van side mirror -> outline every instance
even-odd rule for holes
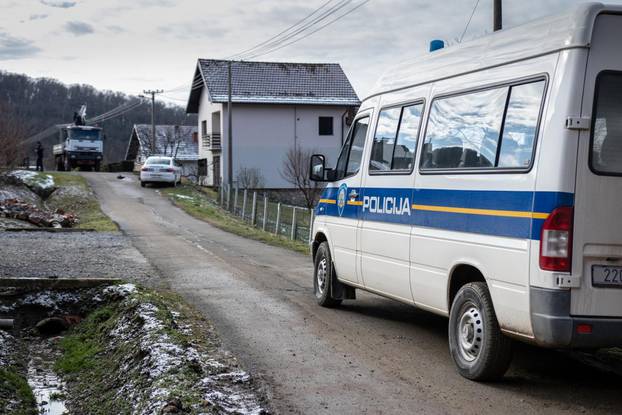
[[[309,177],[311,181],[320,182],[324,182],[330,180],[327,176],[331,176],[332,170],[325,167],[325,157],[320,154],[316,154],[311,156],[310,161],[309,173]]]

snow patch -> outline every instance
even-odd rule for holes
[[[38,292],[29,294],[18,301],[18,305],[35,305],[50,309],[57,311],[66,306],[78,303],[80,300],[79,294],[67,292],[45,290]]]
[[[115,285],[109,286],[103,289],[103,293],[105,296],[115,298],[125,298],[137,292],[137,288],[134,284],[128,283],[127,284]]]
[[[172,196],[173,196],[180,199],[189,200],[194,200],[194,197],[178,194],[172,194]]]

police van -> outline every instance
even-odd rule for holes
[[[460,374],[475,381],[501,378],[510,364],[513,339],[553,348],[596,348],[622,345],[622,55],[619,42],[622,37],[622,7],[589,2],[569,12],[438,51],[388,70],[361,106],[333,169],[322,154],[311,157],[310,177],[328,183],[315,211],[312,239],[315,295],[320,306],[338,306],[342,300],[354,299],[358,288],[449,317],[449,350]]]

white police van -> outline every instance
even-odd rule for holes
[[[450,352],[462,376],[482,381],[502,377],[510,363],[513,338],[552,348],[597,348],[622,344],[622,56],[622,7],[590,2],[564,15],[548,18],[430,54],[389,70],[360,108],[334,169],[326,169],[324,155],[312,156],[310,171],[313,180],[329,182],[316,208],[312,242],[315,294],[320,305],[336,306],[344,299],[354,299],[357,287],[449,317]]]

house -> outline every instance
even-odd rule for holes
[[[360,100],[339,64],[323,64],[227,61],[223,60],[199,59],[194,73],[193,84],[187,106],[187,113],[198,115],[200,149],[199,149],[201,181],[203,185],[214,186],[228,182],[228,83],[228,65],[231,64],[232,82],[232,168],[233,182],[241,182],[244,172],[254,171],[260,176],[257,181],[262,187],[270,189],[286,189],[294,187],[281,175],[287,152],[293,148],[306,149],[325,154],[330,158],[329,163],[334,163],[356,109],[360,104]]]
[[[172,157],[182,166],[182,175],[188,177],[197,176],[198,166],[197,167],[198,153],[198,138],[197,127],[193,126],[163,125],[155,125],[156,139],[152,141],[152,126],[149,124],[134,124],[126,153],[126,160],[134,161],[135,170],[139,170],[147,158],[152,155],[163,155]]]

